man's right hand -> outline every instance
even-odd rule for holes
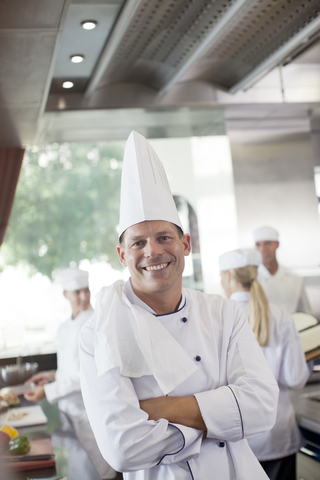
[[[34,375],[25,382],[25,384],[35,383],[40,386],[51,382],[55,380],[56,371],[55,370],[51,370],[51,371],[40,372]]]

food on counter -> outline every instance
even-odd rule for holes
[[[0,427],[0,431],[5,433],[9,435],[10,439],[11,439],[19,435],[18,431],[14,428],[7,425],[6,425],[1,428]]]
[[[0,454],[7,453],[8,449],[8,445],[10,440],[10,436],[7,433],[0,431]]]
[[[20,404],[20,400],[18,396],[14,394],[9,394],[7,395],[0,395],[0,401],[5,401],[9,406],[13,406],[18,405]]]
[[[30,414],[27,413],[29,412],[15,412],[17,413],[12,413],[8,416],[7,420],[10,421],[15,421],[20,420],[24,417]]]
[[[26,436],[24,435],[18,435],[13,438],[9,441],[8,448],[8,453],[11,455],[22,455],[27,454],[30,450],[31,446]]]

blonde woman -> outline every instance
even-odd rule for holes
[[[236,250],[224,253],[219,259],[222,286],[228,298],[236,301],[248,315],[249,322],[274,376],[278,383],[280,391],[276,422],[271,431],[262,435],[248,440],[250,446],[271,480],[296,480],[296,453],[303,444],[303,438],[296,423],[294,410],[288,392],[289,388],[302,388],[308,379],[309,373],[301,343],[292,319],[289,314],[275,305],[269,304],[261,286],[257,281],[257,268],[261,261],[261,254],[254,250]]]

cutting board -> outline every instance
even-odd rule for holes
[[[6,469],[13,471],[21,471],[53,467],[55,466],[55,459],[43,460],[39,460],[19,462],[7,462],[12,457],[8,456],[3,456],[1,459],[1,463],[3,462]],[[50,439],[39,439],[35,440],[30,441],[31,448],[27,455],[27,456],[31,455],[48,454],[53,454],[53,450],[51,444]],[[14,456],[18,458],[20,456]]]
[[[6,425],[16,428],[47,423],[47,418],[39,405],[34,405],[36,406],[31,406],[14,408],[10,408],[4,413],[0,414],[0,427]],[[21,418],[15,418],[14,420],[15,416],[21,416]]]

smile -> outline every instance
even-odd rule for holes
[[[144,267],[145,270],[149,271],[160,270],[166,268],[169,264],[170,263],[166,263],[162,264],[151,266]]]

